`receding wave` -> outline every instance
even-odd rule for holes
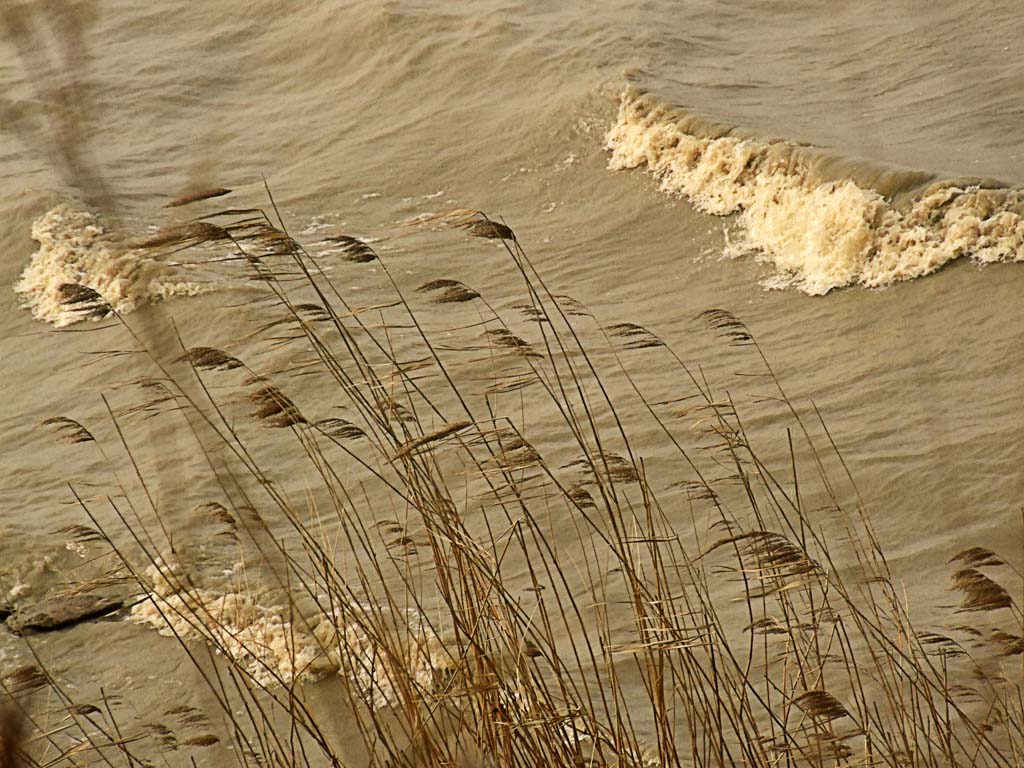
[[[630,87],[622,94],[617,121],[604,137],[611,169],[646,168],[660,180],[663,192],[687,198],[699,211],[715,215],[738,214],[743,238],[731,246],[732,251],[753,253],[773,266],[776,272],[764,283],[769,288],[791,287],[816,296],[846,286],[880,287],[930,274],[956,258],[967,257],[978,263],[1024,261],[1024,192],[989,180],[941,180],[930,174],[892,169],[848,159],[794,142],[761,139],[731,126],[710,121]]]
[[[97,292],[113,308],[123,314],[152,301],[180,295],[194,295],[211,290],[211,285],[177,267],[148,258],[137,251],[119,246],[93,213],[62,205],[51,210],[34,222],[31,235],[39,246],[13,289],[23,297],[23,305],[30,309],[36,318],[60,327],[83,320],[87,316],[66,301],[68,284],[83,285]]]

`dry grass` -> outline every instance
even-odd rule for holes
[[[250,370],[245,383],[208,385],[206,377],[243,364],[217,347],[183,347],[177,361],[191,363],[192,381],[178,380],[151,354],[152,376],[169,394],[140,408],[110,411],[124,454],[135,417],[161,418],[193,435],[219,492],[192,515],[214,526],[241,560],[210,584],[182,541],[165,530],[165,510],[130,457],[143,492],[120,486],[106,503],[79,499],[93,527],[87,542],[108,548],[146,596],[135,611],[172,638],[162,642],[192,664],[217,712],[171,712],[147,731],[164,761],[199,747],[210,765],[479,766],[1016,766],[1024,759],[1021,683],[983,670],[978,658],[1021,655],[1021,609],[1002,582],[979,569],[1012,573],[1004,555],[970,548],[952,558],[963,610],[991,616],[1001,626],[916,631],[859,496],[823,422],[792,404],[749,328],[724,309],[703,312],[701,322],[763,367],[780,439],[771,444],[747,429],[740,409],[650,330],[624,321],[601,327],[583,304],[549,290],[511,229],[468,209],[419,221],[439,223],[499,241],[522,282],[523,299],[509,320],[458,279],[434,280],[415,289],[446,306],[445,313],[467,312],[465,345],[438,342],[426,328],[431,310],[413,310],[379,254],[354,237],[332,239],[354,266],[373,261],[396,292],[393,300],[366,308],[350,307],[331,277],[270,212],[218,211],[216,231],[188,226],[155,237],[141,247],[157,250],[216,237],[236,250],[234,264],[260,280],[274,319],[243,340],[248,361],[286,341],[292,365]],[[10,699],[21,703],[32,689],[49,688],[79,726],[80,742],[109,764],[142,765],[142,745],[121,733],[109,707],[74,701],[44,672],[21,671],[3,681]],[[31,764],[76,763],[66,746],[40,739]],[[633,371],[657,365],[674,391],[647,395]],[[638,412],[661,439],[657,456],[645,458],[636,438]],[[64,417],[51,423],[70,442],[92,441],[86,427]],[[525,430],[526,413],[547,419],[539,440]],[[150,352],[127,318],[116,318],[144,356]],[[610,373],[633,394],[611,396]],[[321,387],[314,397],[300,384],[314,374]],[[305,483],[297,494],[288,479],[301,471]],[[187,715],[197,732],[178,735]],[[226,723],[216,735],[203,717]],[[313,693],[336,693],[329,707]],[[204,645],[220,652],[210,663]]]

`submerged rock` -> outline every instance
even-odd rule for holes
[[[79,594],[50,598],[34,605],[12,611],[6,621],[7,627],[14,633],[53,631],[104,615],[123,607],[124,602],[123,598],[94,594]]]

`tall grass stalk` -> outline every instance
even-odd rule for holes
[[[123,407],[107,402],[115,443],[101,447],[87,427],[61,414],[51,424],[67,442],[102,448],[117,488],[103,499],[73,487],[97,546],[106,547],[139,596],[131,616],[160,629],[191,664],[216,709],[200,716],[226,724],[221,733],[194,738],[212,764],[303,766],[1012,766],[1024,755],[1020,682],[982,671],[981,656],[1022,654],[1020,603],[999,579],[1019,577],[997,553],[976,549],[957,553],[954,586],[964,597],[960,610],[991,617],[1001,628],[988,634],[962,626],[959,636],[916,631],[855,484],[818,411],[794,404],[751,330],[727,310],[704,310],[697,320],[748,361],[769,393],[748,411],[652,331],[622,320],[602,328],[584,305],[551,289],[511,229],[475,211],[457,210],[416,223],[413,234],[446,229],[497,242],[520,280],[522,301],[504,314],[456,276],[442,275],[409,293],[372,245],[340,234],[309,250],[291,236],[271,197],[269,209],[219,209],[133,245],[153,258],[211,244],[231,249],[233,264],[261,287],[258,325],[225,350],[180,339],[177,360],[156,353],[136,327],[85,286],[69,286],[68,301],[92,318],[105,317],[152,370],[132,385],[142,399]],[[145,765],[136,734],[122,734],[110,707],[75,701],[40,661],[3,684],[18,713],[2,720],[8,764],[80,764],[80,752],[109,765]],[[154,493],[132,436],[143,418],[173,423],[191,437],[214,493],[194,510],[196,525],[213,532],[204,550],[168,521],[170,501]],[[380,270],[392,296],[371,306],[352,306],[335,280],[339,261]],[[75,753],[38,720],[38,689],[50,689],[79,734]],[[643,371],[653,366],[674,392],[649,394]],[[775,437],[748,426],[748,412],[765,410]],[[228,194],[218,189],[173,201],[175,207]],[[209,541],[221,556],[217,579],[209,576]],[[272,352],[287,365],[248,364]],[[22,716],[37,735],[23,748]],[[529,431],[537,413],[547,420],[535,439]]]

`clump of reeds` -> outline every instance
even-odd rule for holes
[[[112,411],[120,441],[137,413],[183,423],[208,457],[218,496],[193,510],[229,537],[233,556],[212,583],[165,527],[162,507],[144,492],[127,517],[111,502],[114,522],[127,527],[131,548],[102,526],[103,505],[81,501],[146,596],[132,611],[170,636],[202,676],[230,727],[221,733],[149,732],[164,749],[226,745],[243,765],[506,766],[1012,766],[1024,752],[1019,682],[1000,681],[973,662],[984,651],[1003,659],[1022,654],[1020,611],[1009,590],[980,569],[1008,567],[1005,557],[976,547],[956,554],[953,586],[964,596],[961,608],[1013,619],[961,642],[939,632],[916,632],[851,479],[827,469],[844,465],[824,425],[791,403],[749,327],[726,310],[707,310],[698,320],[761,362],[775,402],[785,404],[781,459],[748,431],[736,403],[691,369],[655,332],[625,321],[600,326],[584,305],[549,289],[511,229],[469,209],[423,218],[497,241],[523,283],[515,318],[501,317],[480,294],[456,279],[433,280],[416,288],[438,305],[479,300],[480,323],[466,328],[466,344],[439,343],[427,329],[430,310],[414,310],[381,256],[355,237],[332,238],[355,269],[372,260],[396,292],[393,301],[362,309],[350,307],[330,275],[270,212],[215,212],[216,228],[184,226],[138,246],[156,250],[217,238],[238,251],[233,263],[260,280],[273,314],[243,341],[262,353],[285,340],[296,357],[275,370],[251,370],[237,388],[197,389],[177,380],[153,354],[153,377],[169,394],[139,410]],[[206,346],[183,348],[177,358],[199,372],[242,368],[239,358]],[[271,380],[316,374],[323,387],[300,408]],[[664,440],[657,456],[642,455],[629,408],[645,413]],[[631,367],[656,365],[670,372],[673,392],[646,394]],[[305,687],[327,675],[340,699],[321,707]],[[62,417],[51,423],[70,443],[93,441],[78,423]],[[195,649],[200,641],[218,650],[214,677]],[[250,424],[286,428],[271,447]],[[820,510],[842,522],[842,542],[831,539]],[[604,371],[595,350],[609,350],[618,370]],[[521,320],[534,321],[528,343],[514,327]],[[547,421],[539,440],[528,430],[534,417]],[[625,393],[609,384],[609,372],[628,383]],[[285,338],[264,333],[287,324]]]

